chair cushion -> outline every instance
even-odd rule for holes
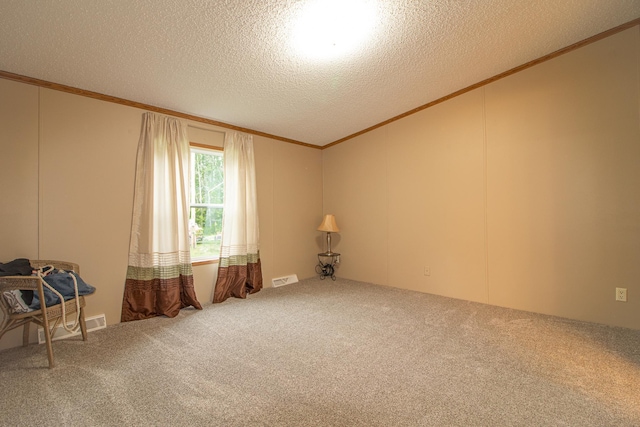
[[[17,314],[32,311],[22,298],[22,294],[20,290],[12,290],[3,292],[3,296],[5,300],[8,304],[10,308],[12,313]]]
[[[0,263],[0,276],[6,276],[27,275],[27,276],[32,274],[33,270],[28,259],[23,258],[19,258],[14,260],[7,263]]]
[[[19,258],[14,260],[7,263],[0,263],[0,276],[28,276],[33,274],[33,269],[30,263],[29,259],[23,258]],[[33,296],[34,294],[33,290],[22,290],[22,298],[25,303],[29,306],[32,302]]]

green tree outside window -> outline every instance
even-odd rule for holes
[[[211,150],[191,146],[191,179],[189,228],[192,260],[195,261],[215,259],[219,257],[222,228],[222,219],[224,195],[223,164],[223,151]]]

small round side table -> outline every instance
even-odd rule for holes
[[[331,277],[332,280],[336,281],[335,270],[335,266],[340,260],[340,254],[333,252],[326,252],[322,253],[318,253],[318,264],[316,267],[316,271],[322,281],[327,277]]]

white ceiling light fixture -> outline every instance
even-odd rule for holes
[[[346,55],[352,52],[366,41],[371,35],[375,25],[376,13],[373,1],[361,0],[310,0],[304,4],[296,20],[292,37],[292,43],[295,49],[300,55],[313,59],[329,59]]]

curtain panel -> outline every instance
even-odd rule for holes
[[[221,302],[230,297],[245,298],[247,294],[258,292],[263,287],[261,264],[259,253],[259,231],[254,153],[252,135],[236,132],[228,132],[225,137],[224,150],[224,202],[222,239],[217,281],[215,285],[213,303]]]
[[[188,206],[190,149],[185,125],[177,119],[148,112],[143,115],[141,132],[137,153],[132,221],[128,265],[121,317],[122,321],[139,320],[161,315],[175,317],[181,308],[192,306],[198,309],[202,308],[196,297],[193,279],[188,230]]]

